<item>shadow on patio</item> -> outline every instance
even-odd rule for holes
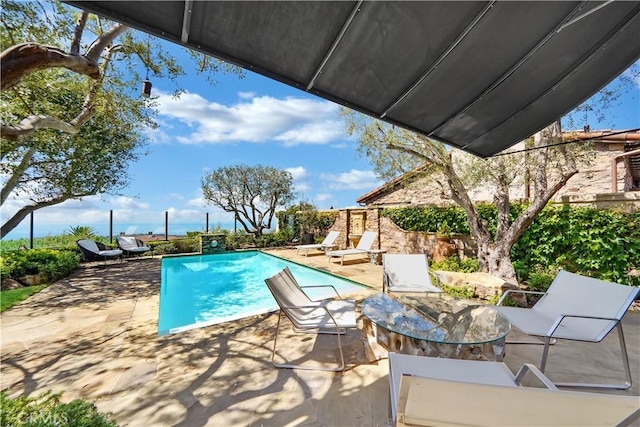
[[[358,331],[349,332],[344,341],[348,370],[341,374],[323,372],[275,369],[269,361],[277,317],[274,313],[159,337],[157,331],[160,278],[160,258],[143,258],[103,266],[83,267],[67,279],[60,281],[3,314],[1,328],[2,358],[0,386],[12,396],[51,390],[64,393],[63,399],[83,398],[96,401],[100,411],[112,412],[119,424],[132,426],[287,425],[378,426],[387,423],[388,361],[371,362],[363,337]],[[587,364],[589,375],[616,375],[618,361],[616,337],[612,335],[601,344],[561,343],[551,349],[548,372],[551,379],[565,371],[583,373]],[[335,337],[308,335],[285,336],[279,351],[289,358],[311,358],[315,362],[336,360]],[[316,263],[323,268],[373,286],[369,294],[381,288],[381,267],[367,263],[349,266],[329,265],[324,257],[295,257],[295,250],[281,250],[276,253],[301,263]],[[640,339],[640,312],[626,315],[624,323],[634,382],[631,390],[613,393],[639,395]],[[513,371],[524,362],[538,362],[542,346],[508,346],[505,361]]]

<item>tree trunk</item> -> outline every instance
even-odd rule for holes
[[[33,205],[28,205],[23,207],[19,210],[9,219],[4,223],[0,229],[0,239],[3,238],[16,227],[20,224],[23,219],[32,212],[45,207],[55,205],[61,203],[71,197],[64,197],[44,202],[40,202]]]

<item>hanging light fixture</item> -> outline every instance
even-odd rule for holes
[[[150,81],[148,76],[149,72],[150,52],[150,35],[149,35],[147,43],[147,63],[145,64],[146,68],[146,77],[144,81],[142,83],[142,88],[141,93],[143,97],[148,98],[150,97],[151,93],[152,85]]]

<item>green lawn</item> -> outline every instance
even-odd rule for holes
[[[1,291],[0,294],[0,312],[2,312],[17,304],[32,295],[47,287],[49,285],[38,285],[32,286],[17,289]]]

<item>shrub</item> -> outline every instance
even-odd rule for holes
[[[117,423],[110,418],[110,414],[100,413],[95,404],[79,399],[66,403],[60,401],[61,394],[54,394],[49,391],[33,397],[27,397],[9,398],[4,390],[0,394],[0,406],[2,410],[0,414],[0,425],[17,427],[38,426],[98,427],[118,427]]]
[[[231,250],[240,249],[248,245],[253,244],[253,236],[247,233],[243,230],[233,232],[228,232],[226,235],[226,244],[227,250]]]
[[[173,254],[178,253],[178,250],[176,246],[171,242],[153,242],[150,247],[152,247],[155,254],[161,254],[159,255],[168,254]]]
[[[200,251],[200,241],[199,237],[197,238],[194,237],[190,238],[177,239],[173,240],[170,242],[176,247],[177,253],[191,253]]]
[[[26,275],[44,274],[49,281],[55,281],[67,276],[78,267],[80,260],[76,252],[47,249],[34,249],[32,250],[23,250],[4,252],[0,258],[0,274],[2,279],[9,278],[17,280]]]
[[[538,214],[534,221],[512,249],[511,258],[520,281],[528,282],[531,274],[538,274],[534,281],[546,280],[538,275],[539,271],[550,266],[600,279],[631,285],[640,286],[640,278],[627,275],[632,266],[638,268],[640,264],[640,211],[628,213],[584,207],[575,207],[550,204]],[[437,232],[439,228],[447,228],[454,233],[469,234],[466,216],[461,207],[438,207],[433,206],[403,208],[383,209],[380,215],[388,217],[397,225],[407,231]],[[476,209],[494,237],[496,228],[497,215],[495,206],[487,203],[478,203]],[[527,207],[527,203],[513,203],[510,208],[511,222]]]
[[[466,299],[472,299],[474,296],[474,291],[472,288],[464,287],[459,287],[447,285],[441,283],[440,286],[444,292],[448,294],[457,298]]]
[[[293,230],[285,229],[272,233],[260,235],[256,240],[257,246],[262,248],[269,247],[276,247],[285,246],[290,239],[291,239],[293,235]]]
[[[468,273],[475,272],[479,270],[479,264],[476,258],[466,258],[461,260],[457,254],[456,254],[442,261],[431,264],[430,268],[434,270],[439,270]]]
[[[66,235],[72,236],[75,240],[84,239],[96,239],[96,231],[92,227],[84,226],[74,226],[76,227],[71,227],[66,231]]]

